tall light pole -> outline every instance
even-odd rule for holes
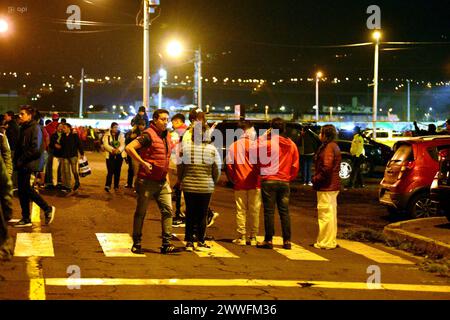
[[[375,41],[375,51],[374,72],[374,77],[373,84],[374,88],[373,97],[373,139],[376,139],[376,124],[377,120],[378,100],[378,81],[379,59],[379,48],[381,36],[381,32],[380,31],[376,31],[373,33],[373,37]]]
[[[316,121],[319,122],[319,82],[323,75],[323,73],[319,71],[316,75]]]
[[[80,95],[79,112],[79,117],[80,119],[83,118],[83,100],[84,82],[84,68],[82,68],[81,72],[80,89]]]
[[[411,117],[410,110],[411,112],[410,105],[411,107],[410,102],[410,81],[408,78],[407,83],[407,122],[410,122],[410,115]]]
[[[149,107],[150,95],[150,24],[151,26],[150,14],[155,12],[155,8],[160,5],[160,0],[144,0],[144,26],[143,42],[144,40],[143,65],[143,105],[147,108]]]
[[[167,72],[165,69],[161,68],[159,71],[159,94],[158,105],[158,109],[162,109],[162,100],[163,86],[165,82],[167,79]]]

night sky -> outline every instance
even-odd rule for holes
[[[313,48],[309,46],[351,44],[371,41],[371,33],[366,26],[366,8],[372,4],[380,5],[382,12],[382,26],[385,41],[450,42],[450,1],[362,1],[322,0],[318,1],[288,0],[161,0],[160,15],[153,23],[151,31],[152,70],[161,64],[157,53],[162,52],[168,39],[176,37],[181,39],[191,48],[201,45],[204,52],[205,67],[203,72],[208,76],[248,76],[265,77],[313,75],[318,68],[323,69],[327,74],[339,76],[371,76],[373,72],[373,47],[347,48]],[[39,72],[46,74],[78,74],[82,66],[92,75],[136,75],[142,72],[142,28],[135,26],[136,16],[141,6],[141,0],[16,0],[0,0],[0,16],[6,17],[12,25],[12,32],[6,37],[0,38],[0,71]],[[387,46],[383,47],[407,49],[381,51],[381,75],[415,77],[425,79],[448,80],[450,76],[450,45]],[[68,33],[64,23],[57,23],[67,19],[66,9],[71,3],[81,7],[81,20],[100,22],[107,25],[83,26],[81,32]],[[165,64],[178,72],[190,73],[193,65],[183,65],[179,62],[164,60]],[[16,8],[27,8],[22,12],[18,12]]]

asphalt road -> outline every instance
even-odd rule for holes
[[[291,253],[284,250],[266,250],[248,246],[238,246],[231,243],[236,234],[233,191],[224,186],[224,178],[213,196],[212,208],[221,214],[216,222],[207,232],[214,240],[212,253],[201,256],[196,253],[183,252],[171,255],[160,255],[160,216],[155,203],[151,203],[145,223],[143,245],[146,251],[144,256],[128,257],[129,249],[126,243],[131,235],[133,217],[136,201],[133,192],[123,188],[118,192],[106,193],[103,189],[106,173],[103,155],[87,153],[94,174],[82,179],[79,191],[68,195],[52,192],[41,192],[49,203],[58,207],[53,225],[43,226],[35,216],[33,228],[19,230],[11,228],[10,232],[16,243],[16,255],[11,262],[0,263],[0,299],[36,299],[59,300],[64,299],[85,300],[95,299],[208,300],[223,300],[378,299],[386,300],[407,299],[450,299],[450,280],[420,270],[416,264],[420,260],[405,253],[379,245],[363,245],[341,241],[341,248],[330,251],[318,250],[309,246],[314,242],[318,230],[315,206],[315,194],[309,186],[294,187],[291,199],[292,242],[296,244]],[[366,226],[377,229],[388,223],[385,210],[376,202],[376,181],[370,181],[368,189],[341,193],[339,200],[339,231],[354,227]],[[20,218],[19,203],[15,198],[14,218]],[[124,164],[121,185],[125,184],[127,166]],[[276,215],[276,235],[280,236],[280,222]],[[184,234],[184,228],[173,228],[173,234]],[[261,212],[260,235],[263,236],[263,216]],[[182,246],[182,241],[174,240],[174,244]]]

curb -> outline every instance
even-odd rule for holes
[[[407,221],[399,222],[391,224],[385,227],[383,231],[384,236],[389,240],[404,242],[404,241],[413,243],[415,249],[419,249],[420,251],[425,252],[428,256],[435,257],[450,257],[450,245],[440,241],[436,240],[410,232],[402,229],[405,225],[420,225],[425,222],[429,222],[444,223],[448,222],[446,218],[438,217],[434,217],[432,218],[426,218]]]

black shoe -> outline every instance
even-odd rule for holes
[[[31,220],[27,219],[29,220],[21,219],[20,221],[15,224],[14,225],[15,228],[21,228],[28,227],[32,227],[32,223]]]
[[[60,190],[65,193],[69,193],[72,192],[72,189],[67,187],[61,187]]]
[[[45,190],[51,191],[55,189],[55,186],[53,185],[46,185],[45,188]]]
[[[273,249],[273,245],[272,241],[264,241],[262,242],[257,244],[257,248],[266,249]]]
[[[141,244],[133,244],[132,249],[131,247],[131,252],[135,254],[142,254],[142,248]]]
[[[110,187],[106,186],[104,189],[105,191],[109,193],[110,191]]]
[[[284,241],[283,248],[283,249],[290,250],[291,250],[291,242],[289,241]]]
[[[75,191],[79,189],[80,185],[80,183],[75,183],[74,188],[73,186],[73,191]]]
[[[160,250],[161,254],[165,254],[176,253],[181,252],[181,249],[174,246],[170,244],[166,245],[161,246]]]
[[[55,215],[56,209],[54,206],[50,206],[52,207],[46,212],[45,213],[45,224],[48,225],[52,223],[54,219]]]

